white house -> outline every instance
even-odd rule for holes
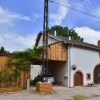
[[[88,84],[89,83],[94,82],[96,84],[100,84],[100,46],[100,41],[99,41],[97,46],[95,45],[83,42],[79,42],[74,40],[69,40],[66,38],[58,36],[50,35],[49,33],[48,40],[49,45],[52,45],[57,43],[62,42],[66,49],[67,60],[65,61],[50,60],[49,63],[49,68],[48,66],[49,73],[54,75],[56,82],[60,83],[61,84],[65,85],[69,87],[78,86],[84,86]],[[41,33],[36,42],[36,46],[42,46],[42,35]]]

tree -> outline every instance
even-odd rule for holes
[[[0,54],[8,54],[9,52],[5,50],[5,49],[2,45],[0,49]]]
[[[83,37],[79,36],[75,31],[75,30],[67,28],[69,27],[64,27],[57,25],[55,26],[54,26],[49,29],[49,33],[52,34],[53,34],[56,29],[57,35],[69,38],[70,36],[71,38],[72,39],[80,41],[83,41],[84,40]]]
[[[9,61],[9,66],[10,64],[16,66],[18,68],[19,66],[19,69],[29,69],[31,64],[32,64],[32,61],[38,59],[42,60],[40,59],[42,59],[42,54],[41,56],[42,52],[42,47],[37,47],[39,48],[35,47],[34,48],[30,48],[23,51],[17,51],[12,53],[10,58],[12,58],[10,60],[12,61]]]

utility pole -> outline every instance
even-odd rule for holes
[[[42,59],[42,74],[44,74],[48,75],[48,0],[44,0],[44,16],[43,29],[43,46]]]

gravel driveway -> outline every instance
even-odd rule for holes
[[[24,91],[15,93],[11,93],[7,94],[6,93],[2,94],[0,94],[0,100],[74,100],[73,97],[74,96],[78,96],[80,95],[85,97],[87,98],[83,100],[100,100],[100,86],[92,87],[79,87],[69,88],[62,86],[54,86],[53,89],[54,89],[54,93],[52,94],[47,95],[37,94],[35,91],[35,87],[31,87],[31,89],[28,93],[28,91]]]

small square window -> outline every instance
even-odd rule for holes
[[[89,72],[87,75],[87,80],[90,80],[91,78],[91,74]]]

